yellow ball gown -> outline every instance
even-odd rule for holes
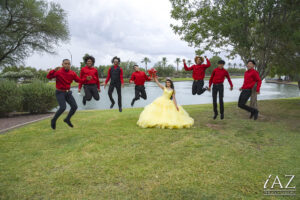
[[[170,99],[174,90],[169,90],[164,86],[163,95],[157,98],[150,104],[146,106],[140,115],[137,125],[143,128],[157,127],[158,128],[167,128],[171,129],[178,128],[187,128],[191,127],[194,123],[194,119],[190,117],[188,113],[180,106],[178,106],[179,112],[176,108],[174,102]]]

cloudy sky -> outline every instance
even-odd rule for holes
[[[104,65],[109,64],[112,57],[116,55],[120,57],[124,61],[130,60],[136,62],[142,66],[144,66],[140,61],[145,57],[149,57],[151,61],[150,66],[161,59],[163,57],[167,57],[169,64],[174,64],[175,58],[177,57],[189,59],[193,59],[194,55],[194,48],[188,46],[186,42],[180,40],[179,36],[174,34],[170,26],[173,21],[170,16],[171,6],[169,0],[51,0],[60,4],[67,14],[71,38],[69,42],[61,45],[56,49],[57,55],[41,54],[36,53],[26,60],[25,65],[45,69],[55,67],[61,65],[61,59],[71,57],[69,51],[71,52],[73,65],[78,66],[84,54],[87,53],[93,55],[96,59],[95,65]],[[206,52],[207,57],[213,56],[210,52]],[[238,58],[235,62],[239,63]]]

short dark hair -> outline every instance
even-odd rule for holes
[[[71,61],[68,59],[63,59],[62,62],[67,61]]]
[[[132,66],[134,67],[132,68],[135,68],[137,66],[138,68],[138,65],[136,64]]]
[[[119,58],[116,56],[112,58],[111,62],[113,63],[116,58],[120,64],[121,61],[120,58]]]
[[[223,60],[219,60],[217,64],[221,64],[225,65],[225,61]]]
[[[95,63],[95,58],[92,56],[88,56],[90,55],[84,57],[84,61],[86,64],[88,60],[92,60],[93,64]]]
[[[247,61],[247,63],[251,62],[255,65],[256,65],[255,61],[250,59],[250,60]]]

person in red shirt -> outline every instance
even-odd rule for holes
[[[211,75],[209,82],[209,87],[208,89],[210,92],[212,83],[213,85],[212,93],[213,101],[213,105],[214,115],[213,119],[216,119],[217,115],[218,117],[217,102],[217,95],[219,92],[219,96],[220,114],[221,114],[220,118],[223,119],[224,119],[224,108],[223,101],[224,91],[224,87],[223,83],[226,77],[230,85],[230,90],[234,89],[233,88],[233,85],[230,78],[228,71],[225,68],[224,70],[225,61],[221,60],[219,61],[218,62],[218,67],[214,69]]]
[[[139,70],[139,66],[138,65],[134,65],[134,70],[136,71],[132,73],[131,78],[129,82],[135,84],[135,96],[132,101],[131,104],[131,106],[133,106],[135,101],[139,100],[140,98],[141,97],[146,100],[147,99],[147,95],[145,90],[145,86],[144,85],[145,81],[150,81],[151,79],[151,78],[147,76],[145,72]]]
[[[86,80],[84,80],[80,79],[74,71],[70,70],[70,60],[68,59],[64,59],[62,65],[64,67],[58,67],[53,70],[49,71],[47,78],[50,79],[56,78],[56,98],[58,102],[59,106],[59,108],[52,119],[51,120],[51,127],[52,129],[56,129],[56,122],[59,117],[66,109],[66,103],[68,103],[69,104],[71,108],[67,116],[64,120],[64,122],[68,124],[70,127],[74,127],[70,120],[72,116],[76,112],[77,108],[77,105],[75,100],[72,94],[72,91],[70,91],[70,86],[74,79],[76,82],[83,83],[91,78],[87,77]]]
[[[200,95],[205,92],[208,88],[208,87],[203,88],[204,84],[205,70],[209,67],[211,66],[209,59],[205,56],[207,63],[208,64],[203,64],[204,60],[204,58],[199,56],[196,56],[194,60],[195,60],[196,65],[191,65],[193,66],[189,67],[186,65],[185,59],[183,59],[184,67],[185,71],[193,71],[193,76],[192,74],[194,81],[192,87],[192,93],[193,95],[197,94]]]
[[[111,107],[112,109],[115,103],[115,102],[112,96],[112,95],[114,88],[116,88],[118,96],[118,100],[119,112],[122,112],[122,105],[121,90],[121,86],[124,87],[123,73],[123,69],[119,66],[120,62],[120,57],[119,59],[116,55],[112,60],[113,66],[109,68],[107,76],[105,83],[104,88],[106,87],[109,80],[110,80],[110,83],[108,93],[111,103],[110,109]]]
[[[99,92],[101,92],[100,87],[100,83],[99,79],[98,72],[97,68],[93,67],[95,62],[95,58],[92,56],[88,56],[84,58],[86,65],[86,66],[81,69],[80,74],[80,78],[83,79],[87,77],[88,77],[92,78],[84,84],[84,88],[85,96],[84,96],[82,101],[84,106],[85,104],[86,106],[86,101],[90,101],[92,98],[92,97],[97,101],[100,99]],[[82,86],[81,82],[80,84],[79,82],[78,91],[80,93]]]
[[[258,115],[259,111],[255,108],[253,108],[251,107],[246,105],[247,102],[250,97],[252,92],[252,88],[257,84],[256,89],[257,94],[260,94],[260,90],[261,84],[262,82],[258,72],[254,69],[255,65],[255,61],[253,60],[249,60],[247,63],[247,70],[244,75],[244,81],[243,85],[240,89],[241,93],[239,97],[238,106],[239,107],[251,113],[250,118],[250,120],[253,116],[255,121],[258,117]]]

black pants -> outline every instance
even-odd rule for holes
[[[222,84],[214,84],[213,87],[212,91],[213,103],[213,109],[215,114],[218,114],[217,105],[217,96],[219,92],[219,99],[220,113],[223,114],[224,114],[223,95],[224,97],[224,85]]]
[[[96,84],[91,84],[89,85],[84,85],[85,96],[82,98],[85,98],[86,101],[90,101],[92,98],[93,97],[97,102],[100,98],[98,91],[97,86]]]
[[[238,103],[238,107],[252,113],[255,111],[257,111],[257,109],[251,107],[246,105],[246,104],[248,100],[251,96],[252,91],[250,90],[252,89],[246,89],[242,90],[241,94],[240,94]]]
[[[119,108],[122,108],[121,90],[121,82],[117,83],[110,83],[108,93],[111,103],[114,104],[115,102],[112,96],[112,95],[114,88],[116,88],[118,97],[118,104]]]
[[[56,91],[56,98],[58,102],[59,106],[59,108],[55,114],[53,118],[54,121],[56,121],[59,117],[66,109],[66,101],[70,106],[71,108],[66,118],[66,119],[70,120],[70,119],[74,114],[78,108],[75,100],[72,94],[72,91],[65,92],[57,90]]]
[[[143,85],[136,85],[135,88],[135,96],[133,100],[134,101],[141,99],[139,98],[141,97],[146,100],[147,99],[147,95],[145,90],[145,86]]]
[[[204,81],[202,80],[194,80],[192,87],[192,93],[193,95],[197,94],[200,95],[206,91],[205,87],[204,89],[203,87],[204,85]]]

